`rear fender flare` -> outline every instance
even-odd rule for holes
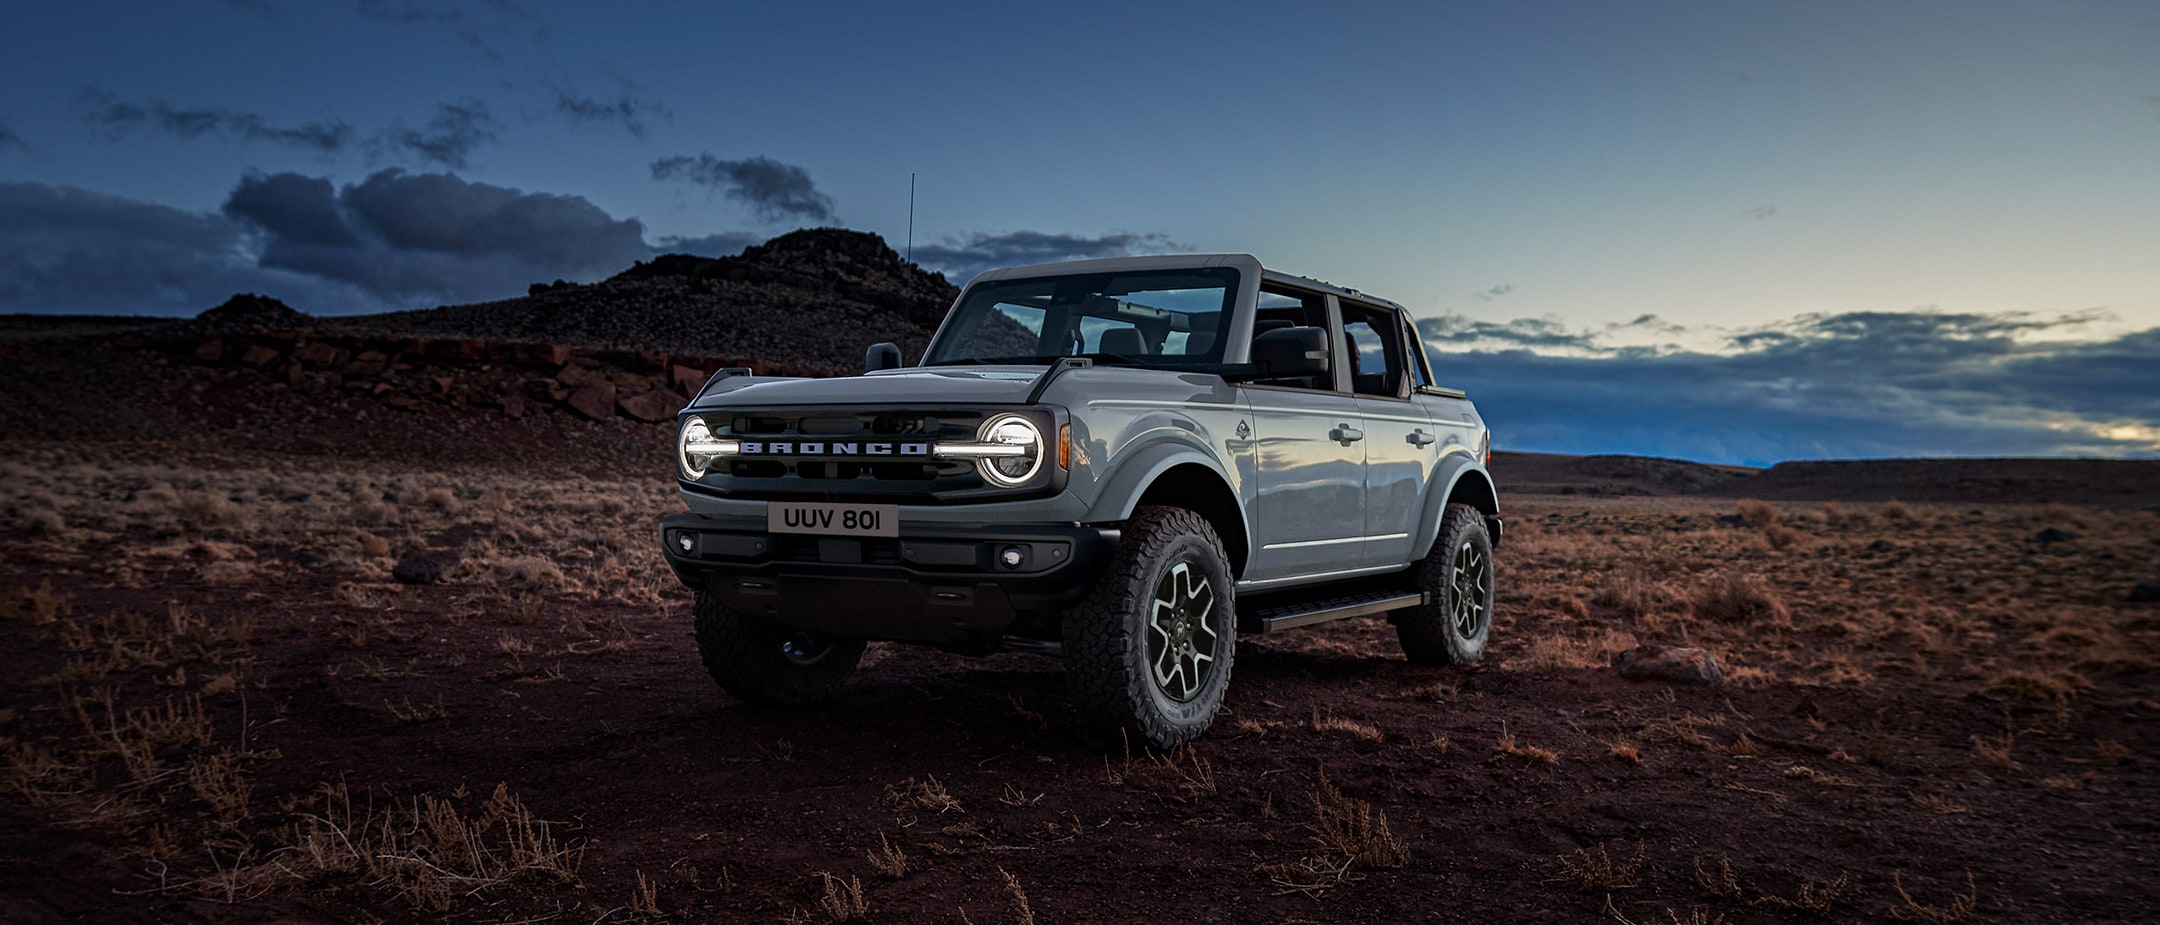
[[[1412,551],[1412,561],[1422,560],[1429,552],[1435,541],[1449,501],[1455,499],[1473,506],[1486,516],[1498,515],[1497,495],[1489,475],[1473,454],[1465,450],[1447,454],[1436,464],[1433,477],[1429,482]],[[1462,496],[1457,499],[1458,490]]]

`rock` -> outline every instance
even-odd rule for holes
[[[702,370],[696,367],[673,365],[670,369],[670,381],[675,388],[686,394],[691,394],[700,388],[708,377]]]
[[[240,358],[240,362],[244,365],[258,368],[267,366],[279,358],[280,353],[277,349],[259,344],[252,344],[247,347]]]
[[[647,422],[658,422],[671,420],[688,402],[670,389],[656,389],[636,395],[619,399],[617,403],[619,408],[630,417]]]
[[[257,327],[292,328],[306,325],[310,319],[308,315],[293,309],[276,299],[254,294],[235,294],[224,303],[198,314],[197,321],[216,327]]]
[[[572,409],[594,420],[605,420],[613,418],[617,395],[614,385],[603,380],[597,383],[581,386],[571,391],[566,400]]]
[[[200,344],[194,352],[194,356],[197,360],[214,363],[222,359],[224,347],[224,341],[220,338],[211,338]]]
[[[609,382],[608,377],[594,370],[575,364],[565,366],[554,378],[562,384],[574,388],[593,384]]]
[[[542,403],[563,401],[568,397],[569,390],[551,378],[527,379],[524,384],[525,397],[532,401]]]
[[[295,353],[295,358],[310,367],[321,368],[342,366],[347,356],[345,351],[331,345],[317,341],[302,345]]]
[[[1886,552],[1895,549],[1895,545],[1889,541],[1884,539],[1876,539],[1867,546],[1868,550],[1876,552]]]
[[[1723,675],[1714,655],[1705,649],[1697,647],[1682,647],[1659,644],[1646,644],[1621,652],[1613,658],[1612,664],[1622,676],[1631,680],[1659,680],[1690,684],[1722,684]]]
[[[2149,580],[2139,582],[2130,590],[2128,599],[2133,602],[2160,602],[2160,580]]]
[[[2049,527],[2030,537],[2032,542],[2045,545],[2073,540],[2077,537],[2073,534],[2056,528]]]
[[[500,397],[499,403],[505,415],[513,419],[520,419],[527,413],[527,402],[523,397],[513,394],[507,394]]]
[[[392,578],[399,583],[411,585],[433,584],[441,581],[448,566],[442,559],[427,555],[415,553],[402,556],[392,568]]]

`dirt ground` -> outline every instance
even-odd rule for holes
[[[680,507],[663,473],[557,479],[546,466],[471,468],[195,451],[181,465],[132,445],[18,441],[0,446],[0,750],[0,922],[748,921],[893,923],[1583,921],[1646,923],[1857,921],[2148,922],[2160,900],[2160,792],[2153,724],[2160,715],[2160,604],[2129,602],[2131,585],[2160,575],[2160,514],[2143,509],[1508,495],[1499,621],[1485,662],[1468,669],[1409,666],[1384,623],[1369,618],[1242,642],[1227,708],[1214,733],[1185,751],[1153,756],[1080,740],[1053,661],[1024,655],[974,659],[879,643],[839,701],[795,712],[752,709],[720,693],[697,664],[686,598],[650,547],[655,519]],[[1731,680],[1717,689],[1624,681],[1605,663],[1633,641],[1700,643],[1718,654]],[[416,587],[391,580],[392,564],[410,552],[435,556],[444,580]]]

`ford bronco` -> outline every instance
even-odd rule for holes
[[[835,695],[872,639],[919,643],[970,654],[1019,651],[1062,657],[1073,705],[1088,727],[1169,748],[1206,732],[1231,680],[1236,637],[1385,613],[1410,661],[1441,664],[1478,660],[1491,630],[1501,518],[1487,465],[1491,434],[1462,391],[1437,386],[1412,320],[1399,304],[1264,268],[1250,255],[1189,255],[1080,261],[986,271],[965,287],[916,366],[903,368],[892,344],[870,347],[864,376],[826,379],[757,376],[742,368],[717,372],[679,417],[677,476],[690,512],[665,519],[660,536],[669,565],[695,593],[694,630],[705,666],[725,690],[753,704],[799,705]]]

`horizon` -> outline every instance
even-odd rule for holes
[[[542,3],[363,0],[347,5],[233,1],[23,9],[0,54],[0,313],[193,315],[237,292],[262,292],[318,317],[515,298],[534,282],[596,280],[663,252],[726,256],[800,225],[863,229],[957,284],[986,266],[1166,251],[1253,252],[1270,266],[1378,294],[1411,307],[1442,380],[1469,388],[1498,430],[1528,451],[1652,456],[1719,463],[1963,456],[2144,458],[2160,450],[2160,87],[2160,8],[2131,3],[1732,8],[1713,4],[1367,7],[1344,15],[1266,4],[1227,18],[1185,8],[1100,5],[1080,14],[995,7],[629,10]]]

